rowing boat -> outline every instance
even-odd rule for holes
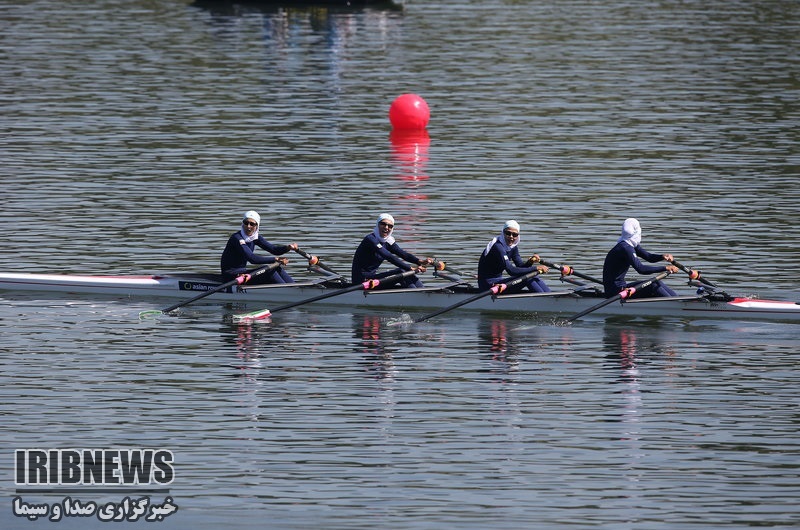
[[[134,299],[187,299],[219,286],[223,280],[219,275],[194,274],[119,276],[0,273],[0,290],[20,292],[50,293],[60,296],[78,294]],[[652,298],[634,299],[608,305],[592,314],[604,316],[616,315],[629,316],[763,320],[800,322],[800,303],[784,301],[729,297],[725,294],[707,291],[700,294],[667,298]],[[397,289],[345,292],[310,305],[331,305],[399,310],[433,310],[443,308],[475,295],[475,289],[455,281],[447,282],[436,280],[421,289]],[[477,300],[461,307],[458,311],[499,311],[530,315],[543,314],[566,315],[577,313],[596,304],[603,299],[595,289],[577,288],[547,293],[502,294]],[[203,300],[203,304],[234,302],[267,307],[301,301],[343,286],[329,279],[323,278],[315,282],[302,282],[287,285],[235,286],[212,294]]]

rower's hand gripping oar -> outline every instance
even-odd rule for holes
[[[609,298],[566,319],[565,322],[571,322],[588,314],[619,300],[624,300],[633,296],[637,290],[640,290],[649,286],[653,283],[669,276],[672,272],[665,271],[645,281],[634,286],[625,288],[617,294]]]
[[[682,271],[689,275],[690,280],[696,280],[708,286],[712,287],[716,287],[716,285],[710,281],[702,277],[700,271],[690,269],[673,259],[669,262]]]
[[[264,319],[277,312],[321,300],[355,291],[362,290],[366,291],[377,288],[380,284],[391,283],[397,281],[415,274],[418,272],[416,268],[410,270],[395,274],[379,279],[372,279],[348,287],[333,289],[329,292],[299,301],[286,304],[273,309],[265,309],[257,311],[233,316],[233,322],[250,321]]]
[[[489,289],[481,292],[473,296],[463,300],[445,308],[441,309],[417,319],[413,322],[418,323],[427,320],[444,313],[462,306],[479,299],[487,296],[500,294],[508,288],[518,285],[531,279],[540,274],[538,270],[534,270],[524,275],[516,277],[508,281],[495,284]]]
[[[201,293],[194,297],[160,310],[150,310],[139,312],[140,319],[145,317],[166,314],[179,308],[216,293],[224,290],[234,285],[241,285],[251,280],[252,278],[274,270],[281,266],[281,262],[276,262],[258,268],[247,274],[242,274],[231,280]]]
[[[561,265],[557,264],[541,259],[537,260],[544,265],[551,268],[558,270],[562,276],[568,276],[573,275],[586,280],[602,285],[603,283],[602,281],[586,274],[581,273],[577,271],[572,267],[567,265]]]

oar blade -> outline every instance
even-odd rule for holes
[[[272,314],[268,308],[259,310],[243,314],[233,315],[232,319],[234,323],[251,323],[255,322],[269,319]]]
[[[152,319],[164,314],[162,310],[143,310],[145,311],[140,311],[138,316],[140,320]]]

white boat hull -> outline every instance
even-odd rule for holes
[[[97,276],[9,273],[0,273],[0,290],[22,292],[43,292],[61,295],[81,294],[138,299],[187,299],[218,286],[217,282],[196,275],[134,276]],[[600,316],[618,315],[633,317],[665,317],[790,321],[800,322],[800,304],[794,302],[737,298],[729,301],[700,296],[637,299],[609,304],[590,314]],[[353,291],[314,302],[308,306],[340,306],[433,311],[452,305],[475,294],[445,288],[427,287],[423,289],[408,289],[376,291]],[[541,314],[570,316],[602,302],[603,298],[580,295],[573,291],[560,291],[553,293],[538,294],[530,293],[483,297],[459,308],[454,311],[499,311],[534,315]],[[217,292],[199,300],[196,304],[231,302],[243,303],[254,308],[272,308],[310,298],[331,291],[321,285],[301,284],[256,286],[240,290],[235,287],[226,292]]]

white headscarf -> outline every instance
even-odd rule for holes
[[[504,232],[506,229],[511,228],[515,230],[519,233],[520,231],[520,225],[514,220],[508,220],[504,225],[500,235],[492,239],[492,240],[487,246],[484,251],[484,255],[488,254],[492,247],[499,241],[503,248],[504,252],[507,252],[511,249],[517,246],[521,239],[521,235],[516,238],[515,242],[510,245],[506,243]]]
[[[250,210],[243,214],[242,222],[249,218],[254,220],[258,225],[252,235],[248,236],[245,232],[243,227],[240,231],[242,236],[242,240],[249,243],[249,242],[257,240],[259,238],[260,216],[256,211]]]
[[[634,247],[638,246],[641,242],[641,229],[639,221],[634,218],[628,218],[623,223],[621,235],[618,240],[618,242],[624,242]]]
[[[380,222],[385,220],[394,226],[395,222],[393,216],[387,213],[381,213],[378,218],[374,230],[375,236],[383,243],[390,245],[395,244],[395,239],[392,235],[394,228],[390,229],[389,235],[385,238],[381,237],[380,232]]]

